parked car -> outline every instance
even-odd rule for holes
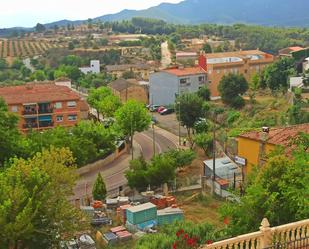
[[[157,110],[160,106],[158,105],[151,105],[149,109],[151,113],[152,112],[156,112]]]
[[[176,111],[172,108],[168,108],[170,109],[165,109],[159,113],[161,114],[159,115],[166,115],[174,113]]]
[[[158,114],[159,113],[165,109],[167,108],[163,106],[160,106],[157,110]]]

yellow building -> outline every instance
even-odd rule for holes
[[[218,86],[223,76],[230,73],[239,74],[243,75],[247,81],[250,81],[253,75],[260,72],[268,65],[274,62],[274,57],[271,55],[258,50],[249,50],[247,51],[226,52],[220,53],[211,53],[205,54],[207,61],[207,71],[209,86],[211,93],[211,97],[219,97]]]
[[[291,152],[293,148],[291,145],[291,141],[301,132],[309,134],[309,122],[308,124],[304,124],[286,127],[269,129],[270,130],[264,129],[264,131],[255,131],[244,133],[237,137],[238,147],[238,156],[246,160],[246,166],[244,167],[244,171],[246,174],[249,173],[254,165],[263,165],[267,159],[267,155],[272,151],[278,146],[283,146],[286,150],[287,154]]]
[[[139,102],[146,104],[148,104],[148,94],[144,86],[142,86],[137,83],[133,83],[128,81],[124,79],[118,79],[108,84],[108,86],[112,91],[114,95],[118,96],[123,103],[127,102],[128,100],[133,99]]]
[[[123,76],[123,74],[127,72],[131,72],[135,74],[134,78],[145,80],[147,80],[149,79],[149,75],[152,71],[153,73],[153,69],[150,65],[146,64],[123,64],[119,65],[107,65],[105,68],[107,73],[109,73],[118,78],[124,77]]]

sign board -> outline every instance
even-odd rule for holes
[[[234,162],[243,166],[246,166],[247,160],[244,158],[237,156],[235,156],[234,160],[236,161]]]

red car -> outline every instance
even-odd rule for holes
[[[160,106],[157,110],[158,114],[159,113],[167,108],[163,107],[165,106]]]

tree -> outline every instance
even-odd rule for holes
[[[134,133],[137,132],[141,132],[145,130],[149,127],[151,120],[151,118],[143,104],[138,102],[134,100],[130,100],[126,103],[115,112],[116,124],[118,128],[125,136],[130,137],[131,146],[132,146]]]
[[[230,223],[228,228],[230,235],[236,235],[257,230],[262,219],[266,217],[273,226],[284,224],[307,218],[309,214],[309,198],[303,198],[309,195],[309,185],[308,187],[309,175],[308,170],[309,154],[300,147],[294,151],[292,158],[288,158],[285,154],[284,150],[279,153],[275,153],[262,168],[256,169],[249,177],[248,185],[246,189],[246,194],[241,199],[239,203],[232,203],[224,205],[221,210],[222,217],[230,217]]]
[[[44,81],[46,78],[45,72],[42,70],[38,70],[34,72],[31,76],[31,78],[32,78],[38,81]]]
[[[224,103],[236,108],[240,108],[244,105],[244,101],[241,95],[245,93],[248,89],[248,83],[244,77],[243,75],[237,74],[227,74],[229,75],[224,75],[219,84],[218,87],[222,100]]]
[[[289,83],[288,84],[289,76],[297,74],[294,68],[294,59],[292,58],[280,58],[282,59],[276,61],[272,64],[266,67],[264,74],[265,80],[267,85],[273,92],[277,90],[281,90],[286,91],[288,87]]]
[[[206,53],[212,53],[212,49],[209,43],[205,43],[203,46],[203,49],[202,50]]]
[[[130,163],[130,170],[126,171],[125,175],[128,181],[128,185],[131,189],[135,189],[140,192],[145,191],[149,183],[148,173],[147,171],[149,166],[145,159],[141,157],[142,158],[131,160]]]
[[[180,121],[182,125],[186,127],[189,141],[192,147],[193,144],[192,141],[192,129],[199,118],[203,116],[203,99],[196,94],[192,93],[187,93],[180,95],[176,100],[176,112],[178,121]]]
[[[207,85],[202,86],[200,89],[199,89],[197,93],[199,97],[200,97],[205,101],[210,101],[210,98],[211,94],[209,89]]]
[[[23,149],[22,148],[22,139],[21,135],[18,130],[17,126],[18,122],[18,117],[12,113],[8,112],[8,109],[6,104],[2,98],[0,96],[0,138],[1,136],[0,143],[0,166],[3,166],[5,161],[6,161],[10,158],[16,156],[22,156]]]
[[[260,84],[260,79],[258,74],[254,74],[251,79],[250,83],[249,84],[249,93],[248,93],[250,98],[250,102],[253,104],[255,101],[256,93],[259,88]]]
[[[64,236],[71,236],[81,229],[86,229],[85,225],[81,223],[82,217],[81,213],[69,203],[68,198],[71,194],[72,190],[75,185],[76,175],[74,165],[74,161],[70,152],[66,149],[52,149],[39,153],[31,159],[16,159],[12,160],[6,169],[0,173],[0,232],[1,248],[50,248],[57,247]]]
[[[98,87],[100,88],[90,90],[87,100],[90,105],[95,108],[97,112],[97,117],[99,121],[99,115],[102,114],[103,118],[109,117],[113,117],[115,112],[121,105],[120,99],[116,96],[113,95],[111,89],[107,87]]]
[[[101,174],[99,172],[96,179],[96,180],[93,186],[92,193],[94,200],[98,200],[102,201],[105,200],[106,196],[107,193],[105,184]]]
[[[1,58],[0,59],[0,70],[5,69],[8,67],[7,61],[5,59]]]
[[[74,50],[75,47],[73,42],[69,42],[68,47],[69,50]]]
[[[22,61],[23,60],[18,59],[14,59],[14,61],[12,63],[11,68],[15,69],[20,70],[23,65],[24,65]]]
[[[211,152],[213,145],[213,135],[210,133],[198,133],[200,134],[196,134],[193,139],[195,144],[204,151],[205,156],[209,156]]]
[[[35,27],[36,32],[41,33],[45,31],[46,29],[46,28],[43,24],[37,23],[37,25]]]

